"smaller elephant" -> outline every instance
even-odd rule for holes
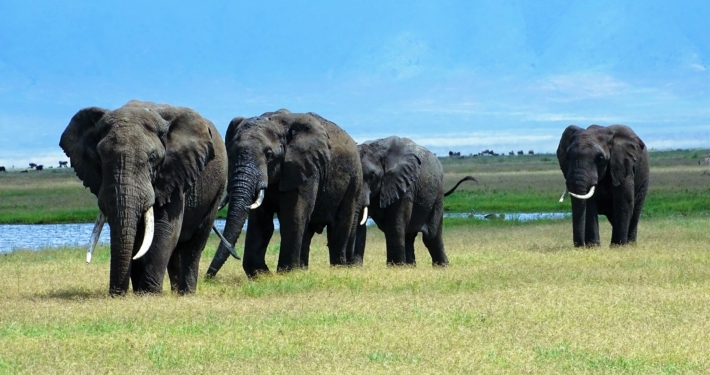
[[[572,197],[573,239],[575,246],[598,246],[600,242],[598,220],[598,214],[606,215],[612,226],[611,245],[622,245],[636,241],[638,222],[648,189],[650,172],[648,161],[648,152],[643,141],[629,127],[622,125],[603,126],[591,125],[586,130],[571,124],[563,133],[557,151],[559,164],[566,181],[566,189],[560,200],[569,192]]]
[[[6,167],[2,166],[0,166],[0,172],[6,172]]]
[[[423,233],[423,241],[431,256],[433,265],[446,266],[449,262],[444,247],[442,236],[443,208],[443,198],[451,194],[464,181],[477,181],[473,177],[467,176],[462,179],[448,192],[444,192],[443,179],[443,169],[439,160],[433,153],[409,139],[392,136],[387,138],[371,141],[358,145],[363,173],[363,186],[360,201],[364,202],[363,220],[357,229],[354,253],[349,261],[352,264],[362,264],[366,237],[365,217],[369,215],[386,237],[387,264],[392,265],[415,264],[414,241],[419,232]]]

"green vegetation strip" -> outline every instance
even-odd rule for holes
[[[467,213],[508,213],[571,212],[569,198],[563,203],[557,202],[565,186],[555,155],[539,155],[470,157],[458,159],[441,158],[445,173],[445,184],[447,188],[466,175],[474,175],[479,183],[466,182],[452,195],[445,199],[446,212]],[[15,171],[0,174],[0,224],[17,223],[33,224],[90,222],[94,220],[98,211],[96,199],[80,182],[71,169],[36,171],[22,173]],[[678,150],[674,151],[651,151],[651,183],[643,213],[644,217],[703,216],[710,212],[710,175],[702,175],[708,166],[697,164],[699,156],[705,155],[702,150]],[[218,218],[225,218],[227,209],[218,212]]]

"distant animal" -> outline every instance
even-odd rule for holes
[[[462,155],[460,154],[462,153],[458,152],[449,151],[449,156],[452,157],[459,157]]]
[[[573,242],[575,246],[596,246],[600,244],[598,214],[606,215],[612,227],[611,245],[624,245],[630,242],[636,242],[638,222],[649,186],[649,168],[648,151],[644,143],[629,127],[622,125],[603,126],[591,125],[586,130],[571,124],[563,132],[557,151],[557,156],[561,170],[566,180],[566,189],[561,200],[568,191],[572,197]]]
[[[704,158],[698,161],[698,164],[710,164],[710,157],[705,157],[707,158]]]
[[[420,232],[423,236],[423,241],[429,252],[433,265],[446,266],[449,262],[444,247],[442,236],[443,204],[444,197],[450,195],[464,181],[476,181],[473,177],[467,176],[462,179],[448,192],[444,192],[443,171],[440,161],[430,151],[407,138],[392,136],[387,138],[370,141],[358,145],[363,174],[361,199],[364,203],[364,216],[369,215],[384,234],[386,239],[387,264],[392,265],[415,264],[414,241]],[[358,227],[354,253],[347,263],[354,264],[362,264],[366,239],[367,228],[363,219]]]
[[[6,172],[6,168],[4,166],[0,166],[0,172]]]
[[[63,168],[68,168],[68,162],[66,161],[59,161],[59,168],[65,167]]]
[[[29,167],[32,169],[33,169],[38,165],[34,163],[33,163],[29,163]]]
[[[533,150],[529,150],[528,153],[530,155],[534,155],[534,151]]]
[[[523,155],[525,153],[521,150],[520,150],[516,153],[519,155]]]
[[[36,165],[35,168],[38,171],[42,171],[43,169],[43,165]]]
[[[515,152],[511,150],[509,153],[509,155],[512,155],[510,156],[515,155]]]

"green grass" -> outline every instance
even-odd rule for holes
[[[416,244],[418,267],[394,268],[385,266],[384,237],[376,229],[369,233],[363,268],[329,267],[325,236],[314,236],[310,269],[248,281],[238,261],[230,259],[214,280],[200,279],[196,296],[178,297],[166,289],[164,295],[110,298],[107,294],[109,255],[106,246],[98,247],[91,265],[84,264],[84,249],[17,251],[0,257],[0,373],[290,373],[360,373],[701,374],[710,371],[708,331],[710,319],[710,256],[707,245],[708,217],[650,218],[640,223],[638,244],[626,247],[581,249],[571,247],[570,219],[527,223],[465,225],[465,219],[452,219],[444,234],[451,265],[445,269],[433,268],[419,239]],[[218,241],[212,237],[203,256],[200,269],[206,269]],[[278,234],[267,252],[267,263],[274,268],[278,254]],[[609,243],[610,226],[600,221],[603,243]],[[242,238],[236,248],[242,252]]]
[[[502,213],[517,212],[571,212],[569,200],[561,204],[557,201],[564,188],[564,180],[554,154],[539,154],[535,155],[463,158],[440,158],[445,172],[445,187],[449,187],[465,175],[473,175],[479,180],[478,184],[467,182],[461,185],[457,191],[445,199],[445,209],[450,212]],[[22,173],[15,171],[0,174],[0,223],[53,223],[90,222],[94,220],[98,211],[95,197],[83,186],[71,169],[48,169],[41,172]],[[643,214],[651,217],[681,215],[704,215],[710,207],[710,176],[703,176],[703,171],[708,170],[707,165],[697,165],[697,159],[705,155],[705,150],[677,150],[673,151],[656,151],[649,153],[652,167],[650,189]],[[218,213],[219,218],[226,218],[226,208]]]

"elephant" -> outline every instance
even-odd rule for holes
[[[631,128],[624,125],[613,125],[606,127],[592,124],[586,130],[571,124],[563,132],[557,151],[557,156],[561,170],[566,180],[566,188],[560,200],[569,192],[572,197],[573,239],[574,246],[599,246],[600,242],[598,220],[598,214],[604,214],[612,225],[611,245],[623,245],[636,241],[638,223],[649,186],[649,171],[648,151],[644,143]]]
[[[160,293],[167,268],[172,290],[182,294],[195,292],[200,257],[207,241],[225,188],[227,175],[227,157],[225,145],[214,124],[191,109],[134,100],[113,111],[96,107],[85,108],[76,113],[61,136],[60,145],[68,157],[76,174],[97,198],[100,210],[87,257],[88,262],[105,219],[109,222],[111,233],[110,247],[111,251],[109,292],[112,296],[125,294],[131,281],[135,293]]]
[[[292,113],[285,109],[250,118],[236,117],[230,123],[225,137],[229,159],[228,198],[229,204],[224,236],[231,245],[235,243],[248,216],[247,229],[242,266],[249,279],[270,271],[265,261],[265,251],[274,231],[273,218],[276,213],[280,225],[281,241],[277,272],[308,267],[310,243],[314,233],[321,233],[326,226],[330,265],[345,265],[347,257],[354,247],[362,174],[357,146],[353,139],[337,125],[314,113]],[[214,277],[230,255],[225,245],[221,243],[207,272],[207,277]]]
[[[409,139],[395,136],[366,142],[358,145],[363,175],[362,200],[366,208],[364,216],[369,215],[378,227],[385,234],[387,259],[387,265],[415,264],[414,241],[420,231],[423,236],[423,241],[431,256],[433,265],[446,266],[449,262],[444,247],[442,236],[443,208],[443,198],[453,193],[463,181],[476,181],[474,177],[468,175],[462,179],[448,192],[444,192],[442,164],[433,153]],[[367,229],[364,219],[357,228],[355,248],[349,264],[362,265]]]
[[[2,166],[0,166],[0,172],[6,172],[6,167]]]

